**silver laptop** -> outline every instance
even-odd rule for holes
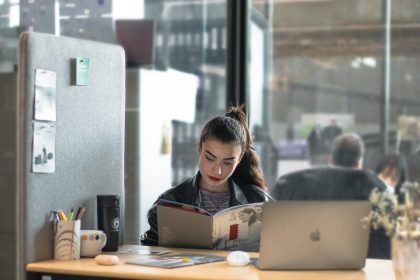
[[[369,214],[371,207],[369,201],[280,201],[263,204],[263,210],[260,246],[260,256],[256,264],[259,269],[307,270],[328,269],[360,269],[364,267],[367,254],[370,228],[363,225],[361,219]]]

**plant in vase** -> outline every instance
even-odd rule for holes
[[[403,204],[399,204],[397,196],[388,192],[381,192],[376,189],[372,191],[370,198],[372,205],[372,210],[369,215],[365,220],[371,223],[374,228],[383,228],[392,240],[392,258],[395,275],[397,280],[401,279],[406,280],[420,280],[420,187],[418,183],[406,182],[401,189],[405,196],[405,200]]]

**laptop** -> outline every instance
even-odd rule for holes
[[[263,204],[263,209],[259,259],[254,262],[259,269],[276,270],[312,270],[331,269],[335,270],[346,269],[362,269],[365,265],[365,261],[367,256],[370,227],[363,224],[360,220],[369,214],[371,206],[369,201],[277,201]]]

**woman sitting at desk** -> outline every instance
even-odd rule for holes
[[[252,145],[252,140],[246,122],[246,117],[242,106],[231,108],[226,115],[213,118],[203,128],[198,146],[199,158],[199,171],[194,177],[187,180],[163,193],[148,212],[148,221],[151,228],[141,236],[141,245],[158,245],[157,210],[157,204],[160,199],[164,199],[200,207],[213,214],[226,208],[243,204],[268,201],[270,196],[266,193],[267,186],[261,171],[257,155]]]

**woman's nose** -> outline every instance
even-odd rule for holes
[[[215,173],[219,175],[220,174],[222,173],[222,169],[221,164],[216,164],[215,167]]]

